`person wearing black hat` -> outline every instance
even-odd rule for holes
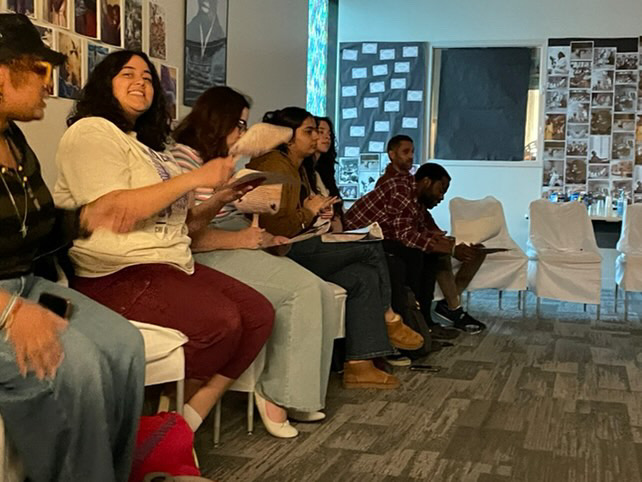
[[[64,248],[77,236],[101,227],[122,232],[130,227],[118,221],[123,218],[106,197],[72,211],[57,209],[42,178],[38,161],[15,121],[29,122],[42,119],[53,66],[61,64],[66,57],[44,45],[37,30],[25,15],[0,13],[0,411],[9,443],[17,452],[24,470],[23,479],[35,481],[126,481],[129,474],[143,395],[144,375],[144,350],[140,333],[125,319],[74,291],[35,274],[38,264],[48,255]]]

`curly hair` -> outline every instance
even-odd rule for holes
[[[153,149],[159,151],[164,150],[171,128],[171,119],[167,106],[165,95],[162,89],[159,76],[154,66],[145,53],[137,51],[121,50],[110,54],[95,67],[67,119],[67,125],[70,126],[79,120],[88,117],[101,117],[108,120],[125,132],[135,131],[140,142]],[[154,95],[149,109],[136,119],[133,125],[127,118],[120,103],[113,94],[112,80],[122,69],[133,56],[138,56],[146,62],[151,74]]]
[[[181,121],[172,134],[175,141],[188,146],[196,150],[203,161],[207,161],[214,158],[226,156],[228,152],[227,137],[237,126],[244,108],[250,109],[252,99],[227,86],[219,86],[210,88],[201,94],[196,101],[190,113]]]

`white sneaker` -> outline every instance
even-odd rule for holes
[[[384,357],[385,362],[393,366],[402,367],[411,366],[411,359],[405,356],[401,355],[393,355]]]

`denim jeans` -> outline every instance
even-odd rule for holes
[[[71,300],[73,310],[68,328],[59,336],[64,350],[64,359],[53,379],[38,380],[32,372],[23,377],[18,371],[12,345],[0,335],[0,410],[9,440],[20,456],[27,478],[34,481],[128,481],[143,398],[145,361],[143,341],[139,332],[128,321],[99,304],[66,287],[30,275],[14,279],[0,280],[0,288],[34,301],[45,291]]]
[[[390,279],[384,253],[380,243],[324,243],[317,237],[293,245],[287,256],[322,278],[342,286],[348,293],[346,308],[346,358],[350,360],[370,359],[395,353],[389,342],[383,314],[391,303]]]

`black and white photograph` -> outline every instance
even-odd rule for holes
[[[550,113],[562,113],[566,111],[568,103],[568,92],[565,90],[549,90],[546,94],[546,108],[545,112]]]
[[[575,90],[570,92],[569,97],[569,103],[586,103],[590,102],[591,98],[590,91],[580,90]]]
[[[636,85],[638,82],[638,71],[615,71],[615,85],[621,84],[626,85]]]
[[[590,103],[584,103],[570,102],[568,110],[568,120],[569,124],[573,124],[578,123],[583,124],[588,122],[589,120]]]
[[[625,85],[616,85],[614,93],[614,112],[635,112],[637,107],[637,89],[635,86]]]
[[[591,84],[592,63],[585,61],[571,61],[571,75],[569,81],[569,87],[572,89],[586,89],[590,88]]]
[[[227,22],[228,0],[186,0],[185,5],[185,29],[184,88],[184,104],[190,106],[203,91],[212,86],[225,84],[226,78]]]
[[[605,165],[588,165],[588,180],[595,179],[609,179],[609,165],[607,164]]]
[[[361,171],[380,172],[380,154],[361,154],[359,158],[359,170]]]
[[[95,38],[97,37],[97,20],[98,16],[97,5],[97,0],[75,0],[74,7],[74,30],[79,34]]]
[[[610,153],[611,138],[608,134],[603,136],[591,136],[589,140],[589,163],[596,164],[608,163],[610,159],[611,151]]]
[[[570,47],[548,47],[548,60],[547,62],[549,75],[569,75],[569,67]]]
[[[339,168],[338,183],[343,184],[357,184],[359,179],[358,178],[358,172],[359,158],[339,158],[338,162]]]
[[[587,139],[589,134],[589,128],[587,124],[569,124],[567,127],[567,139],[572,140],[583,139]]]
[[[592,73],[592,82],[591,86],[593,91],[612,91],[613,89],[614,71],[608,70],[594,70]]]
[[[587,41],[585,42],[571,42],[570,46],[571,52],[571,60],[586,60],[590,61],[593,57],[593,41]]]
[[[587,180],[587,166],[586,159],[582,158],[567,158],[566,163],[565,182],[567,185],[572,184],[585,184]]]
[[[593,61],[595,69],[615,69],[616,47],[595,47],[594,50],[594,56]]]
[[[593,107],[604,108],[613,107],[613,93],[609,92],[594,92],[592,95],[592,99],[591,106]]]
[[[13,12],[23,14],[32,17],[36,18],[36,11],[37,5],[36,0],[7,0],[7,9]]]
[[[125,0],[124,33],[124,48],[130,50],[142,50],[142,37],[143,33],[142,24],[143,13],[142,8],[142,0]]]
[[[611,133],[612,123],[612,113],[610,109],[593,109],[591,112],[591,135],[607,135]]]
[[[588,150],[588,140],[575,140],[567,142],[566,147],[566,155],[570,157],[586,157]]]
[[[634,134],[617,132],[613,134],[612,147],[612,160],[634,160]]]
[[[611,163],[611,176],[614,178],[633,178],[633,160],[619,160]]]
[[[358,175],[359,177],[359,196],[361,197],[373,190],[375,186],[376,182],[379,177],[379,172],[362,172],[360,171]]]
[[[564,161],[544,161],[544,166],[542,186],[545,187],[560,187],[563,185],[564,165]]]
[[[615,113],[613,120],[613,131],[635,131],[636,123],[635,114],[631,113]]]
[[[101,5],[101,26],[100,37],[102,41],[111,45],[119,47],[121,46],[121,22],[123,6],[122,4],[122,0],[102,0]]]
[[[616,70],[636,70],[638,67],[638,61],[639,57],[638,52],[632,52],[628,53],[617,53],[616,58]]]
[[[566,116],[563,114],[547,114],[545,118],[545,140],[564,140],[565,136],[566,120]]]
[[[568,86],[568,76],[548,76],[547,79],[547,89],[566,89]]]
[[[165,60],[167,55],[167,19],[164,5],[150,0],[149,4],[149,54],[150,56],[158,59]]]
[[[632,180],[613,180],[611,190],[611,198],[615,199],[619,198],[622,191],[625,193],[627,200],[632,200],[632,191],[633,185]]]
[[[544,160],[563,160],[565,156],[565,143],[557,141],[548,141],[544,143]]]
[[[588,180],[588,192],[594,196],[592,197],[601,196],[605,197],[610,194],[610,182],[607,180]]]
[[[342,199],[352,201],[358,199],[358,184],[344,184],[346,185],[339,184],[338,187],[340,196]]]

